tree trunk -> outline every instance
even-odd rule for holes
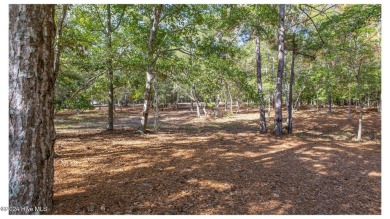
[[[278,51],[278,66],[277,81],[276,86],[275,107],[275,128],[274,133],[278,136],[282,134],[282,123],[283,119],[282,114],[282,81],[283,77],[284,61],[284,22],[285,6],[286,5],[283,4],[279,5],[279,23],[280,25],[278,41],[279,46]]]
[[[175,110],[178,110],[179,98],[179,94],[180,93],[176,92],[176,99],[175,106]]]
[[[351,115],[351,100],[350,91],[348,88],[348,120],[351,121],[352,120]]]
[[[153,76],[150,72],[150,70],[149,69],[146,73],[146,86],[144,96],[144,102],[142,115],[141,120],[141,129],[145,134],[146,132],[147,125],[149,110],[150,106],[151,94],[151,88],[152,84]]]
[[[197,97],[195,86],[195,84],[192,84],[192,89],[193,93],[192,95],[195,100],[196,104],[197,114],[198,119],[201,115],[200,114],[200,106],[199,101]]]
[[[208,103],[204,102],[203,105],[203,109],[205,117],[209,116],[208,115],[207,108],[206,104]]]
[[[114,116],[114,97],[113,76],[112,55],[112,37],[111,16],[111,6],[109,3],[107,6],[107,37],[108,53],[109,53],[107,57],[108,57],[107,63],[108,67],[108,71],[109,89],[108,113],[108,122],[107,129],[109,130],[113,130]]]
[[[158,25],[160,21],[161,12],[162,12],[163,5],[159,5],[154,8],[154,13],[150,20],[151,25],[150,30],[150,32],[148,42],[148,59],[150,62],[146,72],[146,85],[144,95],[144,102],[141,120],[141,131],[146,134],[146,130],[147,124],[149,111],[150,105],[149,107],[149,102],[151,99],[151,87],[152,81],[154,77],[153,73],[153,69],[157,61],[157,57],[154,57],[154,45],[153,45],[157,32]]]
[[[227,91],[229,96],[230,102],[230,111],[232,115],[233,113],[233,99],[230,91],[229,84],[228,86],[227,81],[226,83]]]
[[[158,130],[159,114],[159,104],[158,91],[157,86],[158,86],[157,82],[157,78],[154,80],[156,80],[154,84],[154,95],[155,93],[154,97],[155,103],[154,120],[154,131],[157,132]]]
[[[329,87],[327,93],[328,104],[328,108],[327,113],[330,114],[332,113],[332,101],[330,89]]]
[[[262,86],[261,69],[261,55],[260,44],[260,40],[259,36],[256,36],[256,60],[257,80],[257,84],[259,99],[260,120],[259,123],[260,129],[260,133],[265,133],[267,132],[266,123],[265,113],[264,106],[265,105],[264,100],[264,95]]]
[[[239,110],[239,106],[240,108],[239,104],[239,100],[237,98],[236,103],[236,114],[238,114]]]
[[[220,103],[219,98],[219,93],[215,99],[215,103],[214,114],[215,119],[218,118],[219,114],[218,116],[219,108],[219,101]]]
[[[360,141],[361,139],[362,133],[362,129],[363,113],[363,108],[364,106],[361,102],[360,106],[359,119],[358,129],[357,140]]]
[[[288,111],[288,126],[287,130],[290,135],[291,135],[293,126],[292,125],[292,121],[293,107],[292,109],[293,103],[293,98],[292,91],[294,80],[294,75],[295,49],[295,36],[294,34],[292,45],[293,43],[292,56],[291,71],[289,88],[289,92]]]
[[[54,88],[55,84],[54,63],[54,48],[55,26],[54,17],[55,5],[20,5],[9,5],[9,207],[19,208],[21,211],[9,211],[9,214],[50,214],[52,210],[53,184],[54,171],[53,162],[55,135],[54,120]],[[26,207],[34,209],[26,212]],[[40,211],[34,207],[40,207]]]
[[[62,45],[61,41],[65,18],[66,18],[69,7],[69,5],[65,4],[63,5],[62,6],[62,11],[61,15],[58,20],[57,29],[56,33],[57,43],[55,48],[54,65],[54,77],[57,77],[59,71],[60,65],[60,60],[62,49]]]
[[[270,118],[271,108],[272,97],[271,94],[269,98],[268,109],[268,118]]]

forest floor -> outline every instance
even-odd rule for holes
[[[161,112],[159,132],[142,135],[134,133],[138,125],[141,108],[129,108],[119,109],[115,115],[115,131],[106,131],[106,111],[93,110],[79,114],[61,112],[56,115],[57,140],[54,148],[59,157],[55,158],[54,214],[381,214],[381,121],[378,113],[373,109],[364,111],[363,132],[363,141],[356,142],[358,112],[353,111],[353,122],[348,122],[346,108],[335,108],[330,116],[326,112],[307,109],[294,112],[294,134],[276,137],[270,132],[266,134],[258,134],[258,109],[242,110],[233,116],[215,119],[208,117],[196,118],[196,113],[185,110]],[[268,121],[268,125],[272,124],[272,114]],[[149,121],[152,128],[153,112]]]

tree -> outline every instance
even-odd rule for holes
[[[141,120],[141,130],[144,134],[146,131],[147,124],[149,111],[152,92],[152,83],[154,79],[154,68],[157,61],[157,55],[155,58],[155,53],[156,51],[154,43],[160,22],[160,18],[163,7],[163,5],[158,5],[153,8],[153,12],[150,18],[150,32],[147,44],[148,46],[148,50],[147,55],[149,63],[150,62],[147,68],[146,73],[146,81],[144,97],[144,102]]]
[[[259,36],[256,36],[256,63],[257,81],[257,85],[259,98],[260,116],[260,131],[261,133],[265,133],[267,132],[266,123],[265,113],[264,106],[265,105],[264,101],[264,97],[262,81],[261,76],[261,63],[260,44],[260,40]]]
[[[54,106],[53,102],[55,81],[54,66],[54,48],[53,44],[55,36],[54,5],[9,5],[10,16],[9,35],[9,160],[9,207],[41,207],[42,211],[10,211],[10,214],[37,214],[50,213],[52,209],[52,203],[54,175],[53,162],[55,132],[53,119],[54,115]]]
[[[282,130],[283,126],[282,121],[283,121],[282,112],[282,84],[284,65],[284,23],[285,9],[285,5],[281,4],[279,7],[279,24],[280,24],[278,40],[278,68],[276,85],[275,106],[275,127],[274,132],[277,136],[282,134]]]

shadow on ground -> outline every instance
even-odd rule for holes
[[[59,133],[56,148],[60,156],[55,161],[56,174],[55,178],[54,213],[59,214],[381,214],[381,155],[380,142],[376,141],[355,142],[348,140],[338,140],[333,124],[340,124],[339,130],[345,129],[352,132],[353,127],[339,121],[339,117],[325,119],[327,126],[323,131],[319,126],[325,120],[308,113],[297,115],[296,123],[297,134],[276,138],[270,134],[262,135],[257,134],[256,114],[251,118],[238,116],[236,121],[219,122],[187,123],[180,125],[181,121],[192,120],[183,111],[181,119],[162,118],[162,129],[158,134],[136,135],[131,128],[116,130],[112,132],[99,130],[70,133]],[[372,130],[375,131],[376,122],[372,120]]]

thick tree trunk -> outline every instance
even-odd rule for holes
[[[266,133],[267,131],[266,124],[266,120],[264,106],[265,105],[264,100],[264,94],[262,86],[261,69],[261,55],[260,44],[260,40],[259,36],[256,36],[256,60],[257,80],[257,86],[259,98],[260,122],[259,120],[260,132],[261,133]]]
[[[109,130],[113,130],[114,116],[114,95],[113,78],[113,74],[112,57],[111,52],[112,54],[112,37],[111,16],[111,6],[109,3],[107,6],[107,37],[108,53],[109,53],[107,57],[108,57],[107,63],[108,67],[108,72],[109,90],[108,111],[108,122],[107,129]]]
[[[292,91],[294,80],[294,67],[295,57],[295,36],[293,36],[293,47],[292,56],[291,71],[289,88],[289,92],[288,109],[288,126],[287,130],[290,135],[292,132],[293,127],[292,124],[293,105],[293,98]]]
[[[53,184],[54,171],[53,162],[55,135],[54,119],[54,88],[55,84],[54,59],[54,48],[55,26],[54,17],[55,5],[23,5],[9,5],[9,207],[18,208],[20,211],[10,211],[9,214],[50,214],[52,210]],[[27,211],[25,207],[32,208],[32,211]]]
[[[282,134],[282,127],[283,129],[282,123],[283,119],[282,114],[282,82],[283,78],[284,60],[284,22],[285,10],[285,6],[286,5],[283,4],[279,5],[279,23],[280,25],[278,41],[279,46],[278,51],[278,66],[277,81],[276,86],[275,107],[275,127],[274,132],[277,136]]]

